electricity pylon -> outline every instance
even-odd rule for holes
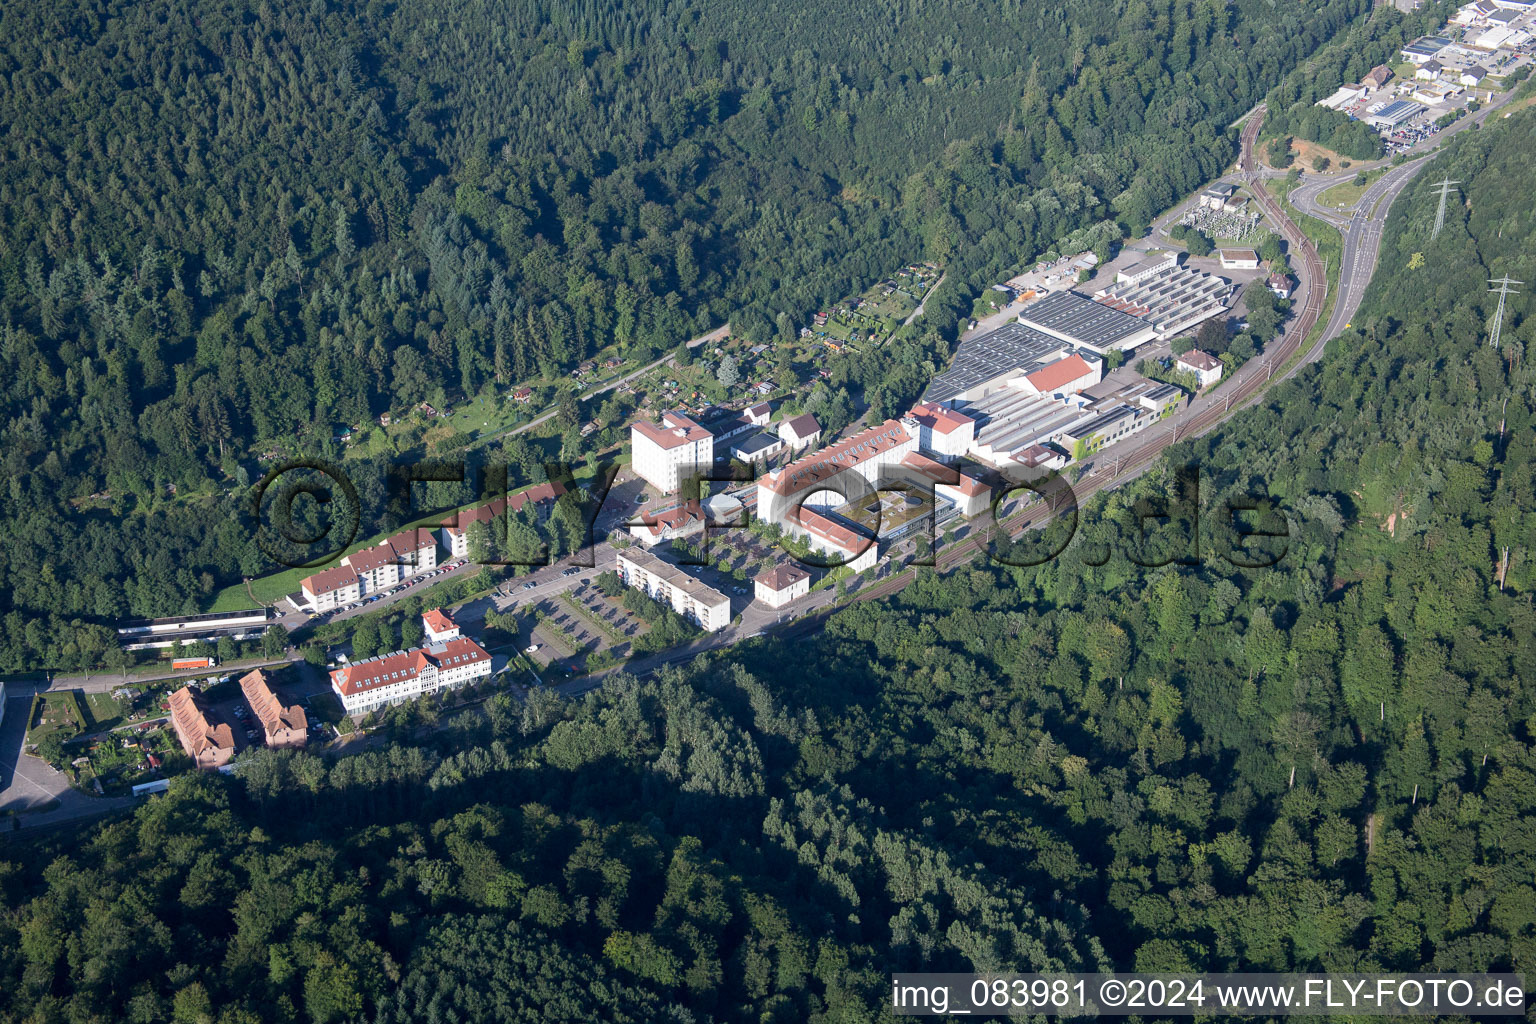
[[[1431,239],[1436,238],[1443,228],[1448,197],[1453,190],[1453,186],[1460,182],[1446,179],[1437,184],[1440,197],[1436,220],[1432,232]]]
[[[1511,286],[1524,284],[1524,282],[1513,280],[1506,274],[1503,278],[1489,280],[1490,285],[1497,285],[1498,287],[1489,289],[1500,293],[1493,327],[1490,339],[1490,345],[1497,349],[1499,346],[1507,296],[1518,291]]]

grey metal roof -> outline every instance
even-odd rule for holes
[[[1098,349],[1106,349],[1129,337],[1146,331],[1152,326],[1145,321],[1070,291],[1062,291],[1045,296],[1027,307],[1020,314],[1025,325],[1037,328],[1044,333],[1055,335]]]
[[[1033,372],[1049,356],[1070,350],[1071,346],[1061,340],[1014,321],[1010,321],[993,331],[966,339],[959,345],[950,369],[932,379],[924,397],[926,402],[945,403],[976,387],[1011,371]],[[1097,356],[1087,352],[1083,357],[1097,361]]]

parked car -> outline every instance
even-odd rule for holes
[[[536,644],[532,644],[524,649],[524,653],[528,654],[532,654],[538,651],[540,645]]]
[[[534,589],[537,587],[537,583],[531,581],[524,584],[522,588],[525,591]]]

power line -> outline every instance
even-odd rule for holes
[[[1454,180],[1446,179],[1434,184],[1438,185],[1440,197],[1436,220],[1432,231],[1431,240],[1435,239],[1443,228],[1448,197],[1454,190],[1453,186],[1459,184],[1459,180]]]
[[[1510,286],[1521,285],[1525,282],[1513,280],[1506,274],[1503,278],[1489,280],[1490,285],[1499,286],[1488,290],[1498,292],[1499,298],[1493,327],[1490,339],[1490,345],[1497,349],[1500,345],[1501,333],[1505,310],[1507,295],[1512,294],[1518,294],[1518,290]]]

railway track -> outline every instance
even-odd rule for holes
[[[1267,348],[1262,358],[1248,362],[1238,376],[1228,382],[1223,400],[1209,405],[1167,429],[1117,462],[1114,472],[1107,477],[1097,471],[1086,476],[1072,488],[1079,500],[1119,485],[1156,460],[1177,441],[1205,434],[1265,389],[1278,368],[1290,360],[1319,321],[1326,299],[1327,285],[1325,269],[1312,241],[1284,212],[1277,202],[1262,188],[1253,150],[1267,107],[1261,104],[1245,124],[1241,137],[1240,166],[1258,202],[1295,253],[1301,254],[1307,300],[1291,327],[1280,340]],[[999,522],[998,530],[1011,538],[1054,517],[1063,508],[1046,500]],[[975,556],[993,538],[990,529],[952,545],[934,559],[941,572]],[[858,593],[857,600],[869,600],[894,594],[911,581],[904,571]]]

